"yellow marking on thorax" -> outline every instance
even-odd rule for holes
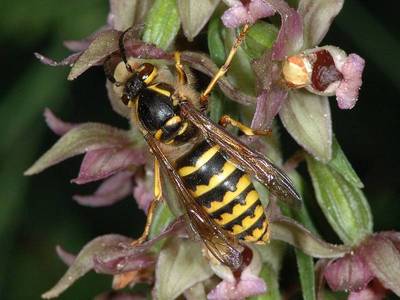
[[[227,161],[222,168],[222,172],[219,173],[212,176],[209,181],[208,185],[198,185],[197,184],[196,189],[193,193],[194,197],[198,197],[204,194],[213,189],[221,183],[231,174],[236,170],[236,168],[233,164],[228,161]]]
[[[232,201],[241,193],[251,184],[251,180],[248,174],[243,174],[243,175],[239,180],[236,186],[238,188],[234,191],[229,191],[224,194],[222,201],[212,201],[211,204],[210,208],[205,207],[205,208],[208,213],[212,213],[223,207]]]
[[[179,169],[178,172],[180,176],[186,176],[191,174],[195,172],[211,159],[219,150],[220,148],[219,146],[215,145],[203,153],[196,162],[195,166],[185,166]]]
[[[259,196],[256,190],[251,190],[246,196],[244,205],[238,204],[233,207],[232,212],[233,213],[224,213],[220,215],[220,219],[215,219],[216,222],[220,225],[224,225],[230,222],[235,219],[236,219],[250,208],[259,198]]]
[[[163,133],[162,129],[158,129],[155,134],[155,136],[154,134],[155,139],[160,140],[163,134]]]
[[[169,91],[158,87],[157,84],[155,85],[147,86],[147,89],[154,91],[165,96],[170,97],[171,95],[171,93]]]
[[[264,210],[261,204],[260,206],[257,206],[254,212],[254,216],[248,216],[244,219],[242,221],[241,225],[234,225],[232,229],[233,234],[236,235],[241,233],[250,227],[255,223],[257,222],[260,217],[264,214]]]
[[[176,115],[168,120],[167,121],[165,124],[165,126],[170,126],[181,122],[181,120],[180,116]]]

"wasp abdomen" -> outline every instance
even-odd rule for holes
[[[198,144],[186,155],[177,161],[177,169],[185,184],[195,198],[215,221],[222,227],[236,236],[240,239],[251,242],[264,242],[268,240],[268,223],[259,196],[252,183],[250,176],[239,169],[222,155],[218,146],[212,146],[205,141],[203,141]]]

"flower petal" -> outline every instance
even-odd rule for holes
[[[60,119],[56,117],[50,109],[46,108],[44,112],[44,114],[45,120],[48,126],[52,131],[58,135],[63,135],[70,130],[78,125],[78,124],[69,123],[65,122]]]
[[[57,245],[56,248],[56,250],[57,254],[62,261],[68,266],[72,265],[74,261],[76,258],[76,256],[64,250],[61,246]]]
[[[268,4],[281,15],[281,25],[279,33],[276,41],[273,47],[273,51],[272,56],[273,60],[283,60],[285,57],[298,52],[301,48],[303,44],[303,26],[301,16],[283,0],[268,0]]]
[[[103,258],[97,255],[93,256],[94,263],[93,268],[95,272],[105,274],[109,274],[113,275],[142,269],[147,268],[155,264],[156,260],[154,256],[145,254],[141,254],[137,255],[121,257],[111,257],[111,259]]]
[[[332,22],[342,8],[344,0],[299,0],[298,10],[299,14],[303,17],[304,35],[304,43],[303,48],[311,48],[316,46],[320,43],[327,33]]]
[[[400,255],[399,251],[391,240],[385,236],[381,236],[378,234],[366,242],[361,249],[361,253],[365,259],[365,260],[374,276],[380,281],[384,287],[393,291],[398,296],[400,296]]]
[[[224,25],[228,28],[235,28],[248,22],[248,12],[246,8],[242,5],[237,5],[227,9],[221,17],[221,19]]]
[[[149,249],[153,245],[160,240],[168,236],[176,234],[184,229],[185,223],[182,219],[178,219],[170,225],[158,236],[140,245],[134,247],[130,244],[134,241],[130,238],[124,236],[113,234],[106,235],[95,238],[84,246],[72,264],[67,271],[54,287],[42,295],[42,298],[47,299],[54,298],[58,296],[68,288],[78,279],[94,268],[95,264],[94,256],[99,261],[114,261],[126,256],[131,262],[135,256],[142,257]]]
[[[87,152],[82,162],[80,169],[79,176],[71,181],[77,184],[84,184],[92,181],[96,181],[108,177],[116,172],[124,170],[130,167],[142,165],[146,162],[146,152],[142,149],[136,149],[130,146],[129,147],[100,149]]]
[[[364,289],[372,279],[373,275],[369,269],[366,263],[362,257],[356,253],[357,254],[348,254],[341,258],[328,265],[324,271],[327,282],[330,288],[334,291],[358,291]]]
[[[332,125],[331,116],[328,98],[326,97],[315,95],[303,90],[293,90],[289,92],[288,98],[284,103],[280,112],[280,117],[286,129],[297,142],[299,144],[316,158],[324,162],[328,162],[331,158],[332,154]]]
[[[214,11],[220,0],[209,0],[205,1],[189,0],[178,0],[178,8],[182,25],[183,31],[186,37],[191,42],[197,34],[198,34],[208,21]]]
[[[135,14],[139,2],[144,0],[110,0],[110,12],[107,19],[109,24],[115,29],[119,31],[123,31],[127,29],[132,26],[135,18]]]
[[[75,62],[68,76],[68,80],[73,80],[75,79],[84,72],[118,49],[118,41],[120,33],[115,30],[108,30],[99,33],[89,46],[79,57]]]
[[[197,283],[205,280],[212,276],[213,273],[202,254],[201,248],[198,243],[188,240],[176,238],[170,241],[160,252],[156,268],[156,275],[155,292],[159,300],[175,299],[187,289]]]
[[[55,61],[39,53],[34,53],[34,54],[38,60],[39,59],[41,63],[51,66],[55,67],[60,66],[70,66],[78,59],[81,54],[82,53],[74,53],[60,61]]]
[[[115,92],[114,88],[114,84],[107,80],[106,85],[107,93],[112,109],[117,113],[123,117],[127,118],[125,119],[130,119],[131,113],[131,109],[121,101],[121,97]]]
[[[144,300],[148,299],[144,296],[139,294],[133,294],[126,292],[117,292],[114,291],[110,292],[106,292],[96,296],[94,299],[95,300]]]
[[[84,196],[80,195],[74,195],[73,198],[76,201],[81,205],[92,207],[110,206],[119,201],[123,199],[131,193],[132,187],[132,172],[120,172],[110,177],[104,181],[93,195]]]
[[[386,291],[384,287],[376,280],[374,280],[370,286],[358,292],[351,292],[349,295],[348,300],[381,300],[385,299],[386,293]]]
[[[341,257],[350,251],[350,248],[344,245],[337,245],[328,243],[322,240],[313,234],[301,224],[289,218],[281,216],[274,216],[271,220],[271,239],[276,240],[280,240],[292,245],[300,249],[305,253],[313,257],[324,258],[332,258]]]
[[[151,191],[147,185],[146,186],[146,182],[143,178],[137,177],[136,176],[136,180],[135,185],[133,189],[133,195],[140,209],[141,209],[146,212],[148,211],[149,206],[151,202],[154,198],[154,194],[152,190]]]
[[[238,283],[234,282],[223,281],[216,286],[207,296],[207,300],[240,300],[244,299],[248,297],[254,296],[266,293],[267,287],[264,281],[256,276],[252,276],[247,278],[246,280],[240,280]]]
[[[102,149],[116,147],[122,147],[130,143],[130,139],[128,133],[110,126],[98,123],[84,123],[70,130],[64,135],[24,173],[24,175],[31,175],[36,174],[51,166],[52,166],[66,159],[88,151],[92,151],[98,149]]]
[[[122,247],[119,245],[122,243],[128,244],[132,241],[131,239],[120,235],[111,234],[109,235],[105,235],[97,238],[88,243],[80,252],[72,264],[64,275],[52,289],[42,295],[42,298],[47,299],[54,298],[61,294],[65,290],[74,283],[77,279],[81,277],[94,267],[93,257],[95,254],[103,256],[112,255],[116,255],[116,253],[121,252]]]
[[[254,23],[258,20],[262,18],[265,18],[274,15],[276,12],[267,1],[261,0],[251,0],[248,5],[248,12],[250,19],[250,23]]]
[[[336,94],[339,108],[344,109],[349,109],[353,108],[355,104],[358,99],[359,90],[362,84],[362,75],[365,64],[365,60],[356,54],[350,54],[346,60],[341,70],[343,75],[343,79],[337,89]]]

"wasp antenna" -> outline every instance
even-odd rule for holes
[[[122,59],[125,64],[127,70],[131,73],[133,73],[133,71],[131,67],[127,61],[126,52],[126,50],[124,44],[124,40],[125,36],[132,28],[133,27],[129,27],[129,28],[122,32],[122,33],[119,38],[119,46],[120,54]]]

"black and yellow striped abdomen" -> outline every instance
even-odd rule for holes
[[[239,169],[222,155],[218,146],[211,146],[206,141],[202,141],[194,146],[190,152],[177,161],[177,169],[185,184],[194,197],[217,223],[226,230],[232,233],[240,239],[250,242],[266,242],[268,239],[268,222],[258,194],[253,185],[250,176]]]

